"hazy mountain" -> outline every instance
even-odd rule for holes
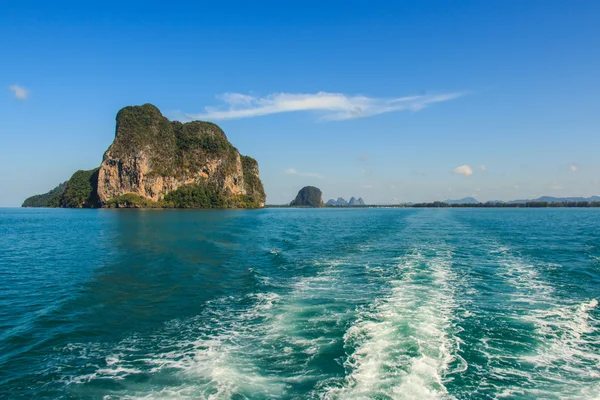
[[[451,200],[449,199],[444,201],[444,203],[449,204],[474,204],[479,203],[479,201],[472,197],[466,197],[461,199]]]
[[[518,204],[530,202],[546,202],[550,203],[559,202],[589,202],[600,201],[600,196],[593,196],[585,198],[586,197],[561,197],[543,196],[535,199],[521,200],[514,200],[506,202],[512,204]]]

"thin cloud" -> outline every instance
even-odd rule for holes
[[[289,112],[309,111],[321,114],[320,119],[329,121],[362,118],[390,112],[405,111],[418,111],[427,107],[432,104],[452,100],[465,95],[461,92],[445,93],[433,95],[422,95],[391,98],[374,98],[363,96],[352,96],[341,93],[318,92],[313,94],[309,93],[274,93],[264,97],[259,97],[236,93],[226,93],[217,97],[225,103],[223,107],[206,107],[204,112],[196,114],[186,114],[186,118],[193,119],[220,120],[246,118]]]
[[[300,172],[293,168],[289,168],[284,171],[286,175],[292,175],[304,177],[311,177],[321,179],[325,178],[324,177],[324,176],[318,173],[302,172]]]
[[[478,168],[482,173],[486,173],[487,172],[487,168],[486,166],[482,164],[483,165],[479,165]]]
[[[18,99],[22,100],[26,99],[29,95],[30,91],[23,87],[15,84],[10,86],[9,85],[9,90],[13,92],[15,98]]]
[[[578,172],[580,168],[580,166],[578,164],[574,163],[568,165],[568,169],[572,172]]]
[[[472,168],[468,165],[464,165],[457,167],[454,169],[452,171],[453,174],[462,175],[467,177],[472,175],[474,173],[473,172]]]

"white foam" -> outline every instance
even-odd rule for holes
[[[509,248],[502,247],[500,264],[502,268],[500,275],[516,290],[508,295],[509,299],[506,305],[506,315],[533,328],[533,332],[522,332],[534,341],[527,343],[505,339],[501,345],[492,345],[489,340],[484,340],[485,354],[490,361],[488,370],[492,378],[508,382],[508,387],[503,387],[498,397],[511,397],[515,394],[527,397],[578,399],[587,399],[596,398],[600,392],[600,341],[595,334],[600,330],[600,321],[592,314],[598,305],[598,299],[591,299],[578,303],[556,296],[554,287],[540,275],[540,268],[553,269],[560,267],[556,264],[533,263],[511,253]],[[524,348],[528,351],[510,352],[510,348]],[[522,384],[509,384],[512,379]],[[484,379],[484,386],[489,383]]]
[[[109,352],[103,357],[106,365],[98,368],[91,374],[80,376],[71,383],[85,383],[91,380],[117,377],[126,388],[128,398],[229,398],[237,396],[257,396],[263,398],[284,398],[291,384],[320,378],[306,363],[340,338],[327,337],[326,328],[334,321],[352,317],[345,312],[334,312],[318,304],[323,300],[328,303],[330,299],[356,299],[356,291],[345,284],[340,268],[344,265],[340,259],[315,263],[317,270],[314,275],[294,279],[281,294],[267,291],[238,298],[230,296],[211,301],[203,314],[187,320],[173,321],[154,336],[145,338],[143,347],[130,352],[121,349],[131,346],[132,339],[127,339],[114,348],[107,346]],[[123,381],[126,376],[143,373],[153,376],[170,376],[169,386],[157,392],[148,384],[138,385],[133,380]],[[278,373],[286,370],[285,377]]]
[[[455,359],[460,342],[452,333],[454,329],[453,314],[457,307],[453,293],[456,277],[450,267],[451,253],[441,251],[434,257],[426,257],[417,252],[406,257],[398,266],[399,278],[391,282],[392,288],[387,296],[383,297],[359,314],[356,322],[346,333],[344,338],[347,349],[353,350],[344,363],[349,372],[342,386],[329,386],[321,397],[328,398],[370,398],[380,396],[387,396],[397,399],[421,399],[449,397],[443,379]],[[462,359],[461,370],[467,369]]]

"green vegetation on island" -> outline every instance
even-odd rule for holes
[[[63,182],[53,189],[46,193],[32,196],[28,198],[23,202],[22,207],[60,207],[60,199],[66,187],[67,182]]]
[[[96,190],[98,177],[98,168],[86,171],[82,170],[77,171],[67,182],[61,184],[47,193],[30,197],[23,202],[22,207],[81,208],[94,208],[98,207],[98,198]]]

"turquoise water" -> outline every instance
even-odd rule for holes
[[[207,398],[420,399],[437,398],[600,399],[600,210],[570,209],[489,210],[467,209],[417,209],[180,211],[0,209],[0,398],[69,398],[104,399],[129,398]]]

